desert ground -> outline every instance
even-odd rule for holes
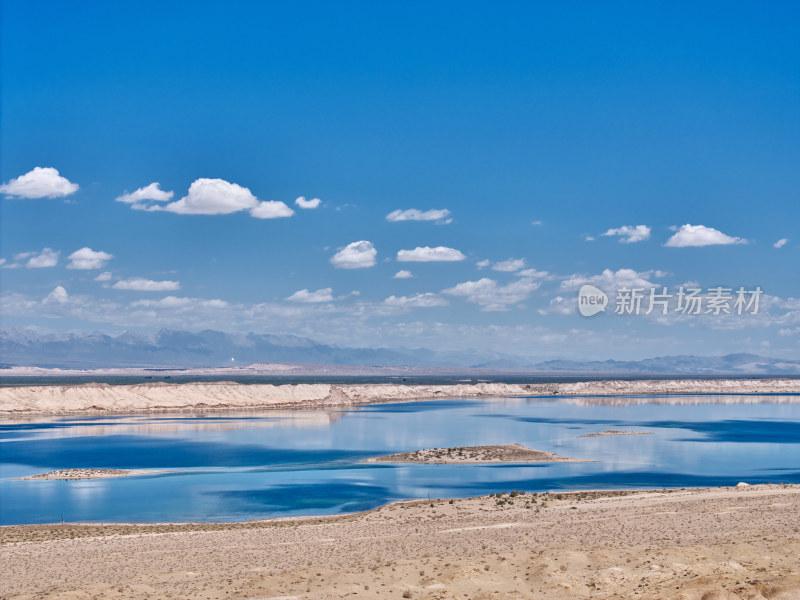
[[[84,598],[265,599],[414,598],[422,600],[556,599],[569,598],[714,600],[756,599],[785,600],[800,598],[800,486],[761,485],[732,488],[638,492],[589,492],[538,494],[505,493],[499,497],[403,502],[355,515],[228,524],[72,525],[15,526],[2,528],[0,592],[4,598]]]

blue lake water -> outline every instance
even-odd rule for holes
[[[738,482],[800,483],[800,404],[781,402],[781,397],[739,397],[746,403],[718,403],[730,397],[697,396],[688,405],[642,404],[622,406],[594,406],[547,398],[452,400],[370,405],[337,410],[235,412],[198,415],[149,415],[56,418],[0,421],[0,524],[93,521],[222,521],[357,511],[405,498],[465,497],[512,489],[529,491],[734,485]],[[600,462],[512,465],[363,464],[363,458],[423,448],[515,443],[533,448]],[[169,473],[100,480],[72,481],[19,480],[15,478],[53,470],[78,467],[103,468],[160,469]],[[651,431],[651,435],[580,438],[584,434],[609,429]]]

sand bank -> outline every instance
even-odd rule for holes
[[[800,598],[800,524],[800,486],[752,486],[741,488],[620,493],[587,492],[548,494],[405,502],[349,516],[229,524],[121,525],[56,525],[1,528],[0,563],[4,566],[0,592],[5,598],[263,598],[284,597],[302,599],[342,598],[444,600],[505,600],[573,598],[711,600],[784,600]]]
[[[352,405],[375,402],[425,400],[440,398],[563,396],[567,401],[588,404],[627,404],[659,402],[673,404],[699,403],[694,394],[729,394],[713,401],[730,403],[747,402],[764,402],[766,398],[736,394],[783,394],[768,398],[770,402],[800,402],[800,379],[733,380],[687,380],[616,380],[545,384],[520,384],[492,383],[437,385],[367,384],[342,385],[320,384],[289,384],[285,385],[243,384],[228,382],[190,383],[150,383],[131,385],[112,385],[96,383],[59,386],[38,385],[0,388],[0,415],[22,414],[121,413],[160,411],[273,408],[301,408]],[[642,396],[664,395],[655,399]]]
[[[461,464],[507,463],[578,462],[588,462],[582,460],[558,455],[553,453],[532,449],[520,444],[477,446],[426,449],[366,459],[362,462],[399,463]]]

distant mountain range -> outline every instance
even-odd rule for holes
[[[164,329],[153,335],[127,332],[115,337],[99,333],[77,334],[43,334],[28,328],[0,328],[0,366],[32,366],[59,368],[152,367],[216,367],[257,363],[297,363],[343,365],[468,367],[492,369],[525,369],[530,363],[512,355],[481,351],[441,352],[423,349],[351,348],[316,343],[312,340],[296,336],[247,333],[242,334],[205,330],[197,333]]]
[[[758,375],[800,375],[800,361],[779,359],[744,353],[713,357],[701,357],[689,355],[659,357],[633,361],[607,361],[536,360],[498,353],[469,350],[458,352],[443,352],[423,349],[352,348],[321,344],[302,337],[250,333],[240,334],[207,330],[196,333],[186,331],[162,330],[152,336],[128,332],[115,337],[99,333],[42,333],[26,328],[0,328],[0,366],[32,366],[48,368],[91,369],[114,367],[219,367],[257,363],[289,363],[399,367],[444,367],[493,371],[502,370],[537,373],[566,374],[599,374]]]
[[[551,372],[563,372],[637,374],[688,374],[707,375],[730,374],[775,375],[800,375],[800,361],[777,359],[746,353],[738,353],[715,357],[702,357],[691,355],[665,356],[634,361],[584,361],[554,360],[537,363],[536,369]]]

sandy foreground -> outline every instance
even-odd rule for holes
[[[588,404],[634,404],[639,402],[678,404],[705,402],[764,402],[766,397],[770,402],[800,402],[800,379],[686,380],[616,380],[545,384],[524,384],[490,383],[438,385],[365,384],[343,385],[319,384],[289,384],[285,385],[241,384],[229,382],[185,383],[149,383],[130,385],[111,385],[98,383],[58,386],[39,385],[35,386],[0,387],[0,415],[29,414],[107,413],[122,413],[156,411],[275,408],[308,408],[320,406],[338,406],[387,401],[402,401],[444,398],[546,396],[567,396],[567,401]],[[721,394],[726,396],[703,399],[689,396],[695,394]],[[767,397],[745,396],[736,394],[786,394]],[[666,395],[662,398],[643,398],[650,395]]]
[[[800,486],[763,485],[735,488],[624,493],[587,492],[491,497],[398,503],[357,515],[230,524],[13,526],[2,528],[0,593],[6,598],[269,598],[278,599],[399,598],[476,600],[538,598],[670,598],[687,600],[754,599],[800,599]]]

